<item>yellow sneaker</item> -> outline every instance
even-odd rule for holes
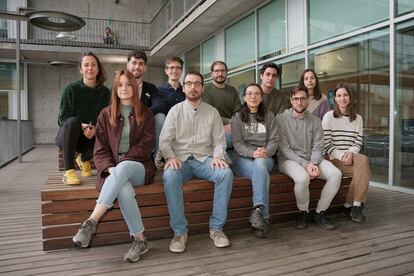
[[[79,178],[78,178],[74,169],[70,169],[70,170],[65,171],[63,177],[63,181],[65,184],[72,185],[77,185],[81,184]]]
[[[76,162],[80,169],[82,170],[81,175],[84,177],[88,177],[92,175],[92,172],[90,163],[87,161],[82,162],[81,157],[81,155],[79,154],[76,159]]]

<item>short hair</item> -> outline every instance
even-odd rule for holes
[[[267,68],[274,68],[277,72],[277,76],[276,76],[277,78],[280,77],[281,73],[281,69],[277,64],[273,63],[266,63],[261,67],[260,72],[260,74],[263,75]]]
[[[96,77],[96,87],[98,87],[104,84],[104,83],[107,79],[107,75],[105,70],[102,64],[98,58],[93,52],[89,51],[85,52],[84,52],[80,59],[79,64],[80,68],[81,67],[83,59],[86,56],[91,56],[96,60],[98,68],[98,73]]]
[[[168,65],[169,64],[172,62],[176,62],[180,64],[182,67],[184,63],[184,62],[180,57],[174,56],[175,57],[167,58],[166,60],[164,65],[165,65],[166,68]]]
[[[137,59],[143,59],[146,65],[147,61],[147,56],[145,52],[143,51],[135,50],[129,53],[127,61],[129,62],[132,57],[135,57]]]
[[[219,64],[221,64],[225,66],[226,71],[228,71],[228,68],[225,62],[219,60],[215,61],[211,64],[210,69],[212,73],[214,71],[214,67]]]
[[[200,77],[202,85],[204,85],[204,78],[200,72],[196,71],[190,71],[186,73],[184,77],[184,81],[188,75],[195,75]]]
[[[296,93],[300,91],[304,91],[305,92],[307,97],[309,96],[309,94],[308,90],[305,86],[297,85],[299,86],[295,86],[292,90],[290,94],[291,99]]]

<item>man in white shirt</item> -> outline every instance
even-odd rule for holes
[[[204,86],[204,80],[201,74],[197,72],[188,72],[184,79],[184,92],[186,96],[186,100],[173,106],[168,113],[161,132],[159,147],[162,154],[166,159],[163,176],[165,193],[167,200],[170,218],[170,225],[174,232],[174,236],[169,247],[170,251],[178,253],[184,251],[187,240],[188,225],[184,213],[184,206],[182,186],[184,182],[196,177],[213,182],[215,186],[213,208],[210,220],[210,236],[216,247],[226,247],[230,245],[230,241],[222,231],[227,219],[227,208],[232,188],[233,174],[225,160],[225,154],[226,144],[224,131],[220,115],[215,108],[201,100]]]

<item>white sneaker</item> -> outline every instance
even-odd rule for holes
[[[170,243],[169,248],[170,251],[176,253],[180,253],[184,251],[185,249],[185,245],[187,241],[187,234],[182,234],[184,235],[174,235],[174,236]]]
[[[214,245],[219,248],[221,248],[226,247],[230,245],[230,241],[229,240],[224,233],[223,230],[218,230],[210,229],[210,238],[214,241]]]

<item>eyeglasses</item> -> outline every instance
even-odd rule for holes
[[[202,82],[197,81],[193,82],[189,81],[185,81],[187,82],[184,82],[184,84],[186,87],[190,87],[194,86],[196,88],[200,88],[202,86]]]
[[[178,72],[178,70],[182,70],[182,66],[166,66],[165,69],[173,70],[177,70]]]
[[[245,96],[249,97],[258,96],[256,97],[261,96],[261,93],[257,92],[247,92],[245,95]]]
[[[227,73],[227,70],[225,69],[222,69],[218,70],[213,70],[213,73],[219,74],[217,73],[223,73],[221,74]]]
[[[300,102],[304,102],[308,101],[308,98],[306,97],[299,97],[301,98],[297,97],[293,97],[292,100],[292,101],[296,103]]]

